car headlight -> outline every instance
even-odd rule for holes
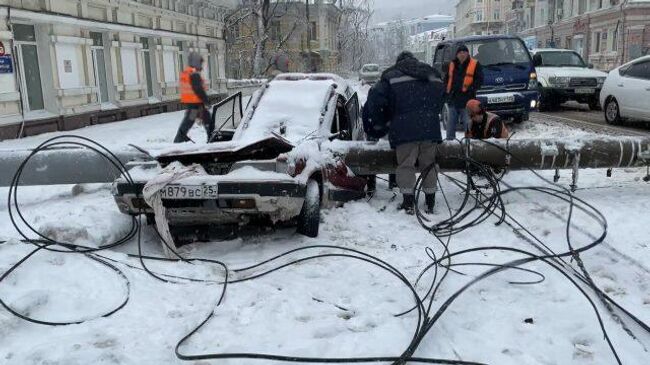
[[[568,86],[570,81],[570,78],[568,77],[553,77],[549,78],[549,83],[555,86]]]
[[[597,80],[599,86],[602,86],[604,83],[606,79],[606,77],[598,77]]]
[[[534,73],[530,73],[529,80],[528,89],[537,89],[538,87],[538,85],[537,74],[533,72]]]

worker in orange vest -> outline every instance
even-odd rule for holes
[[[468,101],[476,98],[476,94],[483,83],[483,73],[482,68],[478,61],[470,56],[469,50],[466,45],[462,44],[457,47],[456,57],[449,64],[448,71],[445,76],[447,107],[448,112],[446,130],[446,140],[454,140],[456,136],[456,130],[458,123],[461,123],[465,132],[469,125],[469,116],[466,109]]]
[[[181,103],[185,106],[187,110],[173,143],[179,143],[191,141],[187,134],[197,120],[201,120],[206,131],[209,143],[214,130],[214,122],[211,117],[208,108],[209,100],[206,91],[205,83],[201,74],[204,60],[201,55],[195,52],[190,52],[188,59],[188,66],[180,73],[180,95]]]
[[[499,116],[495,114],[487,112],[482,104],[479,100],[473,99],[467,103],[466,108],[470,117],[471,122],[466,135],[467,138],[476,139],[501,138],[509,138],[509,132],[505,124]]]

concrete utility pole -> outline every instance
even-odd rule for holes
[[[468,156],[480,162],[497,167],[507,167],[511,170],[523,170],[527,169],[544,170],[591,168],[614,168],[647,165],[650,161],[650,138],[627,138],[595,139],[579,141],[572,140],[512,140],[508,142],[504,140],[490,140],[494,145],[481,141],[470,141],[468,145],[457,142],[445,142],[438,146],[438,162],[441,169],[461,171],[465,166],[461,159]],[[106,159],[87,149],[75,148],[57,148],[36,154],[26,166],[20,184],[25,185],[52,185],[86,183],[110,183],[118,177],[118,172]],[[393,173],[397,167],[395,153],[388,145],[380,145],[370,142],[355,142],[337,141],[331,151],[345,161],[352,171],[359,175],[368,175]],[[17,151],[0,151],[0,187],[9,186],[16,170],[31,152],[29,149]],[[130,147],[114,152],[123,163],[131,161],[152,161],[151,157]],[[204,155],[195,154],[197,161],[210,160],[210,153]]]

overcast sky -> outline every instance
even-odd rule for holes
[[[456,0],[374,0],[375,6],[375,22],[380,22],[388,20],[392,20],[398,18],[410,18],[423,16],[427,15],[438,14],[454,15]]]

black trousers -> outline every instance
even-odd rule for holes
[[[203,121],[203,125],[206,130],[208,142],[210,142],[215,126],[208,110],[203,105],[193,104],[189,104],[184,117],[178,130],[173,143],[180,143],[190,141],[190,139],[187,134],[198,118]]]

